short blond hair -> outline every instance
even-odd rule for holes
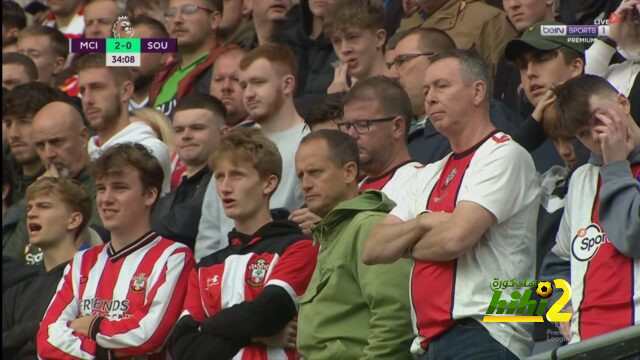
[[[150,126],[159,139],[166,144],[171,154],[174,150],[175,146],[174,133],[171,127],[171,120],[162,112],[153,108],[144,107],[133,111],[132,115],[140,119],[141,121]]]

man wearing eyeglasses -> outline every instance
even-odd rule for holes
[[[154,81],[150,94],[150,104],[162,111],[171,118],[174,114],[176,102],[189,93],[194,92],[208,93],[211,76],[212,65],[220,54],[227,49],[218,45],[216,38],[216,32],[220,24],[222,7],[221,0],[170,0],[168,8],[164,11],[170,36],[177,39],[178,51],[178,60],[169,66],[168,70],[158,75]]]

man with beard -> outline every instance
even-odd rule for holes
[[[139,143],[143,145],[159,160],[164,172],[163,192],[168,192],[170,180],[170,156],[167,146],[161,141],[147,124],[138,121],[130,122],[127,108],[133,92],[133,86],[131,70],[126,67],[107,67],[104,55],[100,54],[88,54],[79,60],[77,67],[78,73],[79,92],[82,97],[82,105],[85,116],[89,125],[97,134],[89,139],[88,150],[91,160],[100,157],[103,151],[117,144],[128,142]]]
[[[213,66],[213,70],[210,88],[210,94],[220,100],[224,105],[227,111],[226,125],[230,128],[249,126],[253,126],[254,122],[247,119],[248,114],[244,106],[242,98],[242,88],[240,87],[239,74],[240,71],[239,64],[241,60],[245,55],[246,51],[239,49],[232,49],[221,54]]]
[[[172,119],[177,102],[186,95],[192,92],[209,93],[209,89],[212,65],[220,54],[227,49],[219,45],[215,36],[221,20],[222,5],[220,0],[169,0],[169,7],[164,10],[170,36],[177,39],[178,51],[178,60],[169,66],[166,71],[156,76],[150,91],[150,103]]]
[[[170,53],[153,53],[145,52],[141,54],[140,66],[131,68],[134,74],[134,91],[131,99],[129,103],[129,111],[131,111],[148,106],[150,89],[155,75],[164,69],[165,65],[169,59]],[[151,17],[144,15],[140,16],[132,19],[133,31],[135,37],[144,38],[167,38],[170,36],[161,22]]]

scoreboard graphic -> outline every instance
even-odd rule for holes
[[[114,24],[112,38],[94,38],[70,39],[70,53],[104,53],[106,56],[106,66],[140,66],[141,53],[173,53],[177,52],[177,39],[173,38],[135,38],[133,32],[131,25],[126,16],[121,16]],[[122,37],[122,35],[128,35],[128,38]]]

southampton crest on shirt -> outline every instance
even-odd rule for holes
[[[141,292],[145,289],[147,280],[146,278],[146,274],[142,273],[140,273],[133,278],[131,282],[131,289],[132,291],[137,293]]]
[[[263,285],[266,274],[268,270],[270,264],[264,259],[260,258],[253,263],[248,266],[249,273],[249,277],[247,279],[247,283],[251,286],[255,287],[259,287]]]
[[[450,173],[446,176],[442,189],[446,189],[454,178],[458,172],[457,168],[453,168]]]

